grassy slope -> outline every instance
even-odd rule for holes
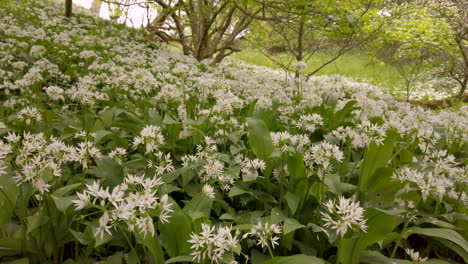
[[[398,88],[402,80],[397,71],[391,66],[371,61],[369,57],[364,54],[356,52],[346,54],[320,71],[317,75],[327,75],[338,74],[355,79],[368,81],[375,85],[377,85],[394,90]],[[246,49],[232,56],[243,61],[257,65],[265,66],[273,68],[280,68],[271,61],[268,57],[257,51],[247,47]],[[324,52],[316,55],[308,62],[309,68],[308,67],[309,72],[320,66],[329,59],[332,55]],[[285,55],[281,60],[286,61],[289,59]]]

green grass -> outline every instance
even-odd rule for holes
[[[372,61],[370,57],[362,53],[356,51],[345,54],[341,57],[318,72],[316,75],[327,75],[338,74],[358,80],[365,80],[375,85],[377,85],[394,90],[397,90],[400,86],[403,80],[396,70],[396,69],[389,65],[375,61]],[[274,63],[266,56],[258,51],[247,48],[240,52],[234,54],[233,57],[248,63],[275,68],[281,68]],[[308,62],[309,66],[305,73],[310,72],[320,66],[334,55],[323,51],[322,53],[315,54]],[[280,58],[282,62],[288,62],[291,58],[283,54]]]

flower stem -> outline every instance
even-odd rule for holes
[[[141,264],[140,260],[136,251],[128,236],[127,235],[125,230],[117,223],[118,228],[120,229],[122,233],[130,247],[132,252],[135,254],[137,261],[138,264]]]
[[[271,257],[274,258],[274,255],[271,249],[271,248],[267,243],[267,248]]]
[[[409,223],[410,222],[405,220],[404,226],[399,238],[398,239],[395,245],[395,247],[394,247],[390,258],[394,258],[396,254],[397,250],[400,245],[401,239],[403,235],[406,231],[409,224]]]

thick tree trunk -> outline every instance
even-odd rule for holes
[[[93,14],[99,17],[100,13],[101,5],[102,5],[102,1],[100,0],[94,0],[92,3],[92,5],[90,9]]]
[[[65,3],[65,16],[67,17],[71,17],[72,15],[72,0],[66,0]]]

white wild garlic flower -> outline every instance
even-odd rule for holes
[[[334,199],[330,199],[325,205],[326,209],[325,212],[321,212],[323,222],[325,222],[324,227],[329,228],[336,231],[336,234],[344,237],[350,228],[352,230],[357,230],[359,229],[366,233],[367,230],[366,219],[364,219],[364,209],[358,204],[360,203],[347,198],[340,196],[337,204]]]
[[[152,125],[148,125],[144,127],[140,133],[140,136],[135,137],[133,141],[133,147],[135,148],[139,146],[140,145],[145,145],[146,150],[144,154],[148,154],[156,150],[158,146],[164,144],[165,140],[163,134],[162,136],[161,128],[158,126]]]
[[[279,245],[279,236],[276,236],[282,233],[281,228],[281,226],[276,224],[270,224],[266,221],[263,225],[260,221],[259,223],[253,226],[251,230],[247,233],[243,235],[243,238],[252,237],[254,237],[257,241],[257,245],[259,245],[263,248],[267,248],[271,246],[273,248],[277,245]]]
[[[224,255],[229,253],[235,250],[238,245],[239,239],[238,241],[237,235],[232,235],[232,231],[231,227],[225,226],[221,226],[217,227],[209,225],[204,223],[202,226],[202,232],[198,234],[192,233],[188,241],[191,245],[193,260],[199,263],[208,261],[212,263],[218,263],[222,259]]]

